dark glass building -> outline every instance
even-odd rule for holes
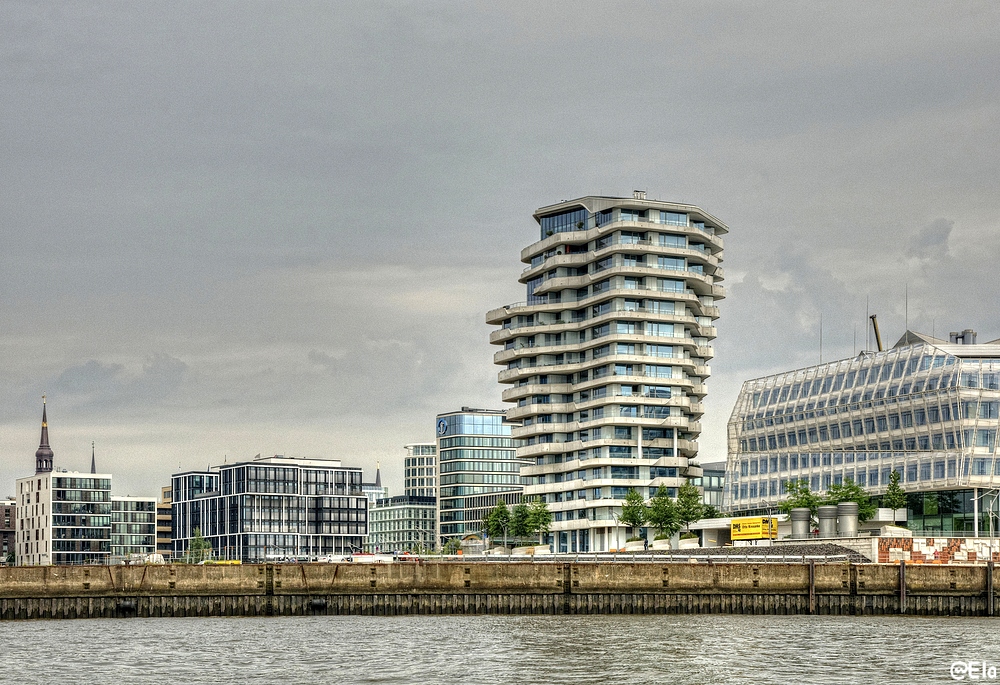
[[[362,492],[362,470],[357,467],[343,467],[340,461],[292,458],[277,455],[212,468],[208,471],[179,473],[172,477],[172,529],[174,559],[185,555],[197,528],[211,545],[213,557],[255,562],[281,557],[314,558],[360,551],[368,532],[368,500]]]

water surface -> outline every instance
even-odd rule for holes
[[[1000,619],[970,618],[763,616],[450,616],[362,617],[332,617],[91,619],[80,620],[7,622],[0,627],[4,648],[3,680],[12,683],[245,683],[268,682],[309,683],[544,683],[665,683],[683,685],[690,683],[911,683],[954,682],[948,670],[954,660],[1000,662]]]

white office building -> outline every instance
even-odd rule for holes
[[[630,198],[589,196],[544,207],[534,213],[541,237],[521,252],[527,300],[489,311],[487,322],[500,327],[491,334],[491,342],[503,348],[495,354],[510,420],[519,424],[512,436],[519,441],[518,456],[532,464],[522,469],[526,497],[544,497],[554,515],[552,540],[556,552],[604,551],[624,545],[626,530],[617,519],[624,496],[632,487],[646,497],[662,483],[672,492],[702,471],[691,463],[697,455],[700,426],[718,310],[717,301],[723,298],[722,237],[729,229],[717,218],[693,205],[649,200],[638,190]]]

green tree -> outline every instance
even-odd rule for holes
[[[643,497],[634,488],[630,488],[626,495],[618,518],[621,523],[631,528],[635,529],[635,534],[638,535],[638,529],[642,527],[646,521],[647,511]]]
[[[533,532],[531,528],[531,513],[527,505],[522,502],[513,507],[510,519],[510,530],[512,535],[515,539],[524,538],[530,536]]]
[[[668,494],[667,487],[660,485],[654,496],[650,500],[646,517],[647,522],[657,531],[656,539],[667,539],[680,530],[681,524],[675,502]]]
[[[511,519],[511,513],[506,503],[501,498],[487,516],[485,521],[487,534],[493,538],[498,538],[502,537],[504,546],[506,546],[506,542],[507,534],[510,529]]]
[[[853,478],[846,478],[842,484],[835,484],[831,485],[824,500],[824,504],[834,505],[844,502],[854,502],[858,504],[858,510],[859,522],[863,522],[874,518],[876,511],[876,506],[867,492],[854,482]]]
[[[442,548],[442,554],[449,555],[453,555],[457,553],[461,546],[461,542],[457,537],[449,538]]]
[[[547,504],[541,497],[536,497],[531,502],[529,508],[529,528],[531,532],[539,536],[539,544],[542,544],[542,536],[549,532],[553,517],[551,512],[548,509]]]
[[[211,545],[202,535],[200,528],[194,528],[194,536],[189,544],[188,550],[185,556],[186,563],[197,564],[210,558],[212,549]]]
[[[713,505],[705,505],[704,513],[702,519],[708,519],[721,518],[723,515],[721,511]]]
[[[900,472],[894,469],[890,476],[890,482],[884,495],[882,501],[884,506],[894,510],[905,508],[907,505],[906,495],[903,489],[899,484],[900,478]]]
[[[676,502],[678,518],[683,527],[688,527],[690,523],[697,521],[704,517],[705,507],[702,493],[697,487],[688,481],[678,488],[677,503]]]
[[[811,491],[809,481],[805,479],[798,480],[790,480],[786,482],[786,486],[788,497],[784,501],[779,504],[779,511],[787,514],[794,508],[809,508],[812,517],[816,517],[818,508],[822,503],[821,497]]]

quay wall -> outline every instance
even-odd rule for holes
[[[996,600],[992,563],[980,566],[840,563],[500,562],[425,561],[387,564],[350,563],[316,564],[0,567],[0,619],[157,616],[384,615],[425,614],[548,614],[669,613],[994,615]]]

